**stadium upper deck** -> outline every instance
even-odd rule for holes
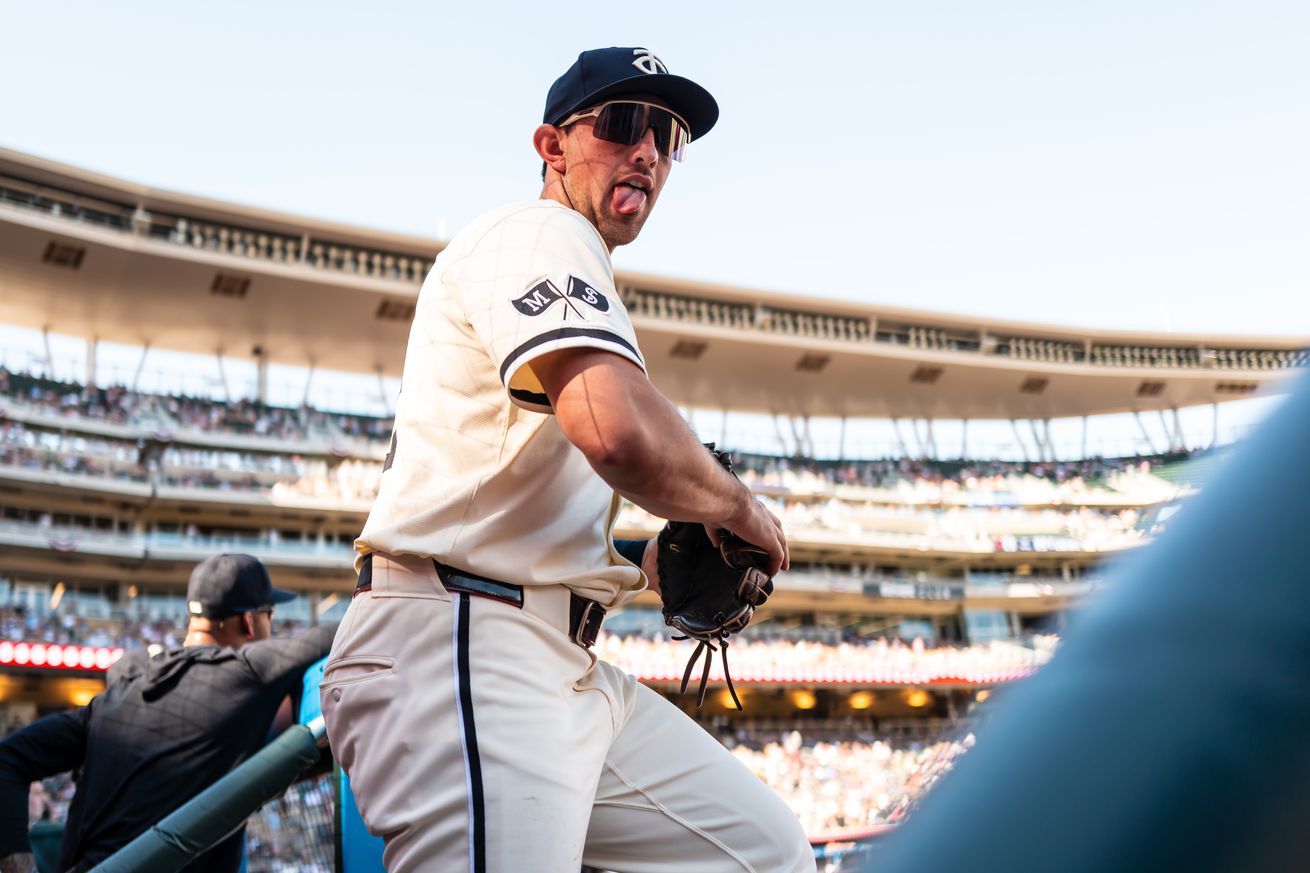
[[[418,288],[441,241],[339,225],[150,188],[0,148],[0,322],[153,348],[205,350],[270,362],[398,376]],[[1164,334],[1087,330],[870,306],[620,272],[617,278],[657,384],[680,405],[793,415],[861,418],[1044,419],[1184,407],[1245,397],[1305,361],[1310,338]],[[878,386],[876,391],[852,391],[855,385]]]

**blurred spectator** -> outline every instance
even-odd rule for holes
[[[972,733],[960,739],[900,745],[881,738],[868,743],[856,740],[832,742],[807,740],[799,730],[793,730],[776,740],[763,741],[748,734],[736,733],[727,740],[735,755],[781,796],[796,813],[810,837],[835,831],[858,829],[881,823],[899,823],[911,812],[918,799],[950,768],[958,757],[975,743]]]

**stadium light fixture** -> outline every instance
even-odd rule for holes
[[[850,695],[848,702],[851,709],[856,710],[865,710],[869,709],[874,701],[874,696],[872,692],[866,691],[859,691]]]
[[[911,707],[916,708],[922,708],[928,705],[931,701],[931,696],[928,692],[921,688],[907,689],[904,698],[905,702]]]
[[[806,689],[795,689],[790,692],[790,697],[793,705],[796,709],[803,710],[811,710],[816,706],[817,700],[813,691]]]

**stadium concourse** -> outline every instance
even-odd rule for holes
[[[618,279],[655,382],[690,414],[774,416],[794,425],[772,449],[735,445],[741,478],[786,521],[794,561],[767,607],[733,648],[733,676],[746,707],[739,715],[717,694],[699,711],[676,693],[688,648],[670,639],[651,594],[608,618],[597,650],[690,711],[793,806],[828,870],[912,812],[917,798],[973,744],[971,728],[991,696],[1042,667],[1058,644],[1068,610],[1100,584],[1103,559],[1147,542],[1223,456],[1211,449],[1219,431],[1185,434],[1178,410],[1272,391],[1307,360],[1305,338],[1158,335],[1084,330],[897,310],[619,273]],[[441,242],[337,225],[161,191],[0,149],[0,325],[29,333],[46,351],[39,362],[0,354],[0,723],[5,731],[95,695],[106,666],[130,646],[175,646],[184,623],[183,590],[191,566],[217,551],[249,551],[269,565],[277,584],[303,595],[277,614],[283,632],[341,616],[353,585],[351,544],[368,510],[391,430],[387,415],[309,406],[310,385],[332,371],[396,377],[417,289]],[[264,808],[250,828],[250,870],[331,870],[331,791],[312,781]],[[250,397],[223,390],[190,394],[140,384],[152,349],[250,361],[258,374]],[[1100,415],[1158,416],[1166,441],[1106,458],[1087,447]],[[969,421],[998,420],[1029,436],[1020,459],[981,458],[969,449]],[[894,421],[895,450],[874,456],[847,437],[865,420]],[[302,368],[303,403],[273,404],[268,381],[271,366]],[[70,791],[67,779],[33,789],[33,817],[60,820]],[[127,344],[140,353],[132,378],[109,379],[99,357],[104,343]],[[649,537],[662,522],[625,505],[618,535]],[[1081,451],[1057,453],[1051,421],[1081,422]],[[821,451],[809,424],[840,422],[836,446]],[[83,339],[76,363],[55,355],[53,337]],[[959,452],[938,449],[947,425],[963,429]]]

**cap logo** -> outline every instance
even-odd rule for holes
[[[647,48],[637,48],[632,52],[637,57],[631,64],[645,74],[668,74],[667,66]]]

